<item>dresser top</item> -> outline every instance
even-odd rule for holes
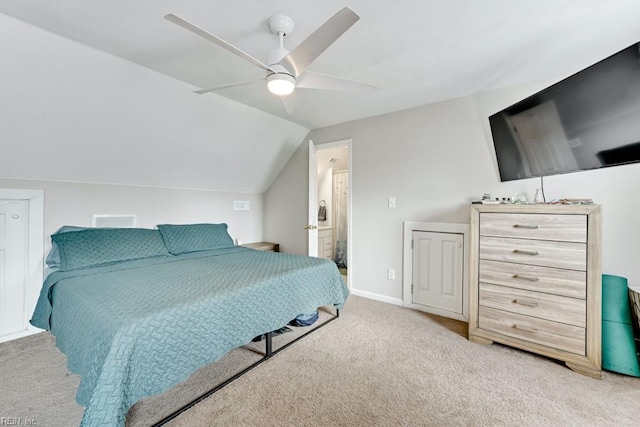
[[[595,204],[585,205],[546,204],[472,204],[470,209],[480,212],[520,213],[564,214],[589,214],[600,210],[600,205]]]

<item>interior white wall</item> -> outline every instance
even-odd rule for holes
[[[245,243],[261,241],[263,236],[263,194],[256,194],[160,188],[120,185],[92,184],[43,181],[0,179],[0,188],[11,189],[44,189],[44,246],[46,255],[50,248],[50,235],[63,225],[91,226],[91,214],[137,214],[137,227],[150,228],[163,223],[227,223],[229,234]],[[246,211],[233,211],[233,200],[250,201],[251,210]]]
[[[469,203],[487,192],[503,198],[525,192],[531,200],[540,182],[538,178],[500,183],[487,116],[555,82],[545,81],[444,102],[315,130],[308,135],[317,145],[350,137],[353,142],[352,172],[353,222],[352,258],[350,264],[352,287],[355,291],[385,300],[398,301],[402,300],[402,276],[398,273],[395,280],[387,280],[387,268],[402,272],[402,221],[417,221],[465,224],[469,222]],[[630,165],[545,178],[546,198],[589,197],[603,206],[603,272],[628,277],[631,283],[640,283],[640,272],[635,265],[640,258],[640,246],[637,242],[640,226],[632,213],[638,211],[640,202],[636,197],[640,175],[640,164]],[[307,146],[303,143],[266,194],[265,234],[293,252],[306,254],[306,233],[303,228],[307,215]],[[396,198],[396,209],[387,208],[390,195]]]

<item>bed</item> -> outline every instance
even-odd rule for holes
[[[186,379],[196,370],[219,359],[230,350],[250,342],[253,338],[281,328],[301,313],[310,313],[322,306],[342,307],[349,293],[334,263],[324,259],[280,253],[266,252],[233,245],[225,224],[200,224],[178,225],[164,224],[155,229],[91,229],[60,232],[51,236],[60,258],[56,270],[46,278],[31,323],[35,326],[51,331],[56,338],[56,344],[66,356],[69,370],[81,376],[76,401],[85,408],[81,426],[123,426],[128,409],[141,398],[157,394]]]

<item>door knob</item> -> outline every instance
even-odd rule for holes
[[[305,225],[304,229],[307,230],[312,230],[317,229],[317,226],[313,225]]]
[[[21,217],[17,214],[15,214],[11,216],[13,217],[11,218],[15,219],[19,219]]]

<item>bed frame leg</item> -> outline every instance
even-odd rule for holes
[[[266,335],[266,349],[265,358],[269,358],[271,357],[273,352],[272,349],[272,338],[273,334],[272,332],[268,332]]]
[[[314,328],[309,330],[300,336],[289,342],[283,345],[274,351],[272,341],[273,333],[269,332],[265,334],[265,342],[266,347],[265,356],[245,369],[226,380],[187,404],[178,409],[158,422],[152,425],[152,427],[159,427],[164,425],[175,418],[179,415],[197,404],[227,385],[269,359],[276,354],[282,351],[301,339],[313,332],[323,327],[338,318],[340,310],[336,308],[336,315]]]

